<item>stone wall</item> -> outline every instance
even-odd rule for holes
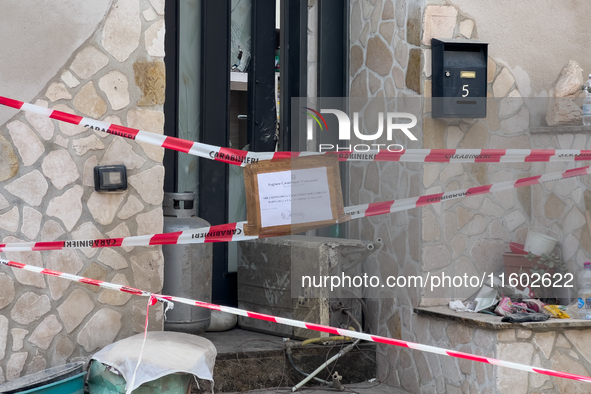
[[[413,66],[420,62],[420,56],[418,50],[420,46],[420,31],[421,1],[417,0],[400,1],[388,0],[351,0],[350,41],[350,62],[351,82],[350,97],[373,97],[381,95],[390,98],[397,97],[401,94],[415,92],[420,93],[420,82]]]
[[[503,266],[501,252],[508,251],[507,245],[511,240],[523,243],[529,226],[539,226],[553,230],[558,235],[562,258],[571,272],[577,272],[591,256],[591,240],[584,216],[586,208],[584,200],[589,184],[588,177],[581,177],[457,200],[444,202],[442,215],[423,208],[422,233],[425,267],[440,268],[449,264],[459,272],[479,273],[495,271]],[[488,74],[488,106],[486,119],[460,119],[453,122],[429,119],[430,107],[425,106],[424,148],[559,149],[580,149],[586,146],[587,136],[557,129],[555,133],[536,133],[534,125],[540,124],[539,114],[531,109],[544,107],[539,98],[525,97],[520,91],[510,67],[514,69],[518,66],[496,56],[496,50],[504,44],[493,40],[489,45]],[[511,180],[588,165],[588,161],[579,163],[467,164],[424,164],[423,181],[424,192],[445,191]],[[431,90],[430,38],[478,38],[478,21],[474,21],[455,6],[439,4],[428,4],[423,19],[422,82],[426,96]],[[573,57],[578,50],[573,47]]]
[[[587,343],[591,330],[587,329],[563,328],[554,330],[529,328],[494,329],[460,323],[444,319],[415,315],[408,320],[415,326],[421,326],[422,330],[416,334],[419,343],[487,357],[491,357],[537,367],[585,375],[591,370],[591,356]],[[385,376],[390,373],[388,381],[397,387],[402,387],[413,393],[436,393],[523,394],[544,392],[557,393],[588,392],[587,383],[519,371],[468,360],[449,358],[402,348],[393,347],[390,353],[389,362],[397,367],[387,371],[382,369],[379,373]],[[409,323],[402,321],[403,327]],[[388,364],[379,364],[381,368]]]
[[[400,387],[412,393],[469,393],[490,394],[494,393],[496,374],[496,368],[489,364],[445,357],[429,353],[391,346],[379,345],[379,349],[388,355],[387,362],[378,363],[378,375],[382,379],[387,376],[387,383],[395,387]],[[410,311],[405,309],[401,315],[389,323],[390,330],[401,334],[402,339],[415,341],[424,344],[489,357],[495,357],[497,340],[495,331],[478,328],[442,319],[419,316]],[[414,326],[415,335],[409,335]],[[421,327],[420,331],[415,329]]]
[[[555,331],[537,332],[525,329],[511,329],[498,332],[497,337],[496,354],[498,358],[534,366],[588,376],[591,369],[591,356],[588,345],[591,334],[591,329],[582,330],[566,329]],[[567,379],[558,379],[547,376],[499,368],[497,373],[496,384],[499,392],[521,394],[542,392],[571,393],[588,391],[588,384]]]
[[[513,241],[523,241],[531,216],[531,186],[517,189],[452,200],[422,209],[422,259],[424,272],[452,274],[456,272],[479,276],[493,272],[503,267],[502,252],[508,251],[508,242]],[[531,149],[529,131],[529,111],[516,86],[512,73],[489,57],[487,82],[488,94],[487,119],[431,119],[429,102],[424,108],[423,147],[437,149],[503,149],[512,148]],[[449,163],[444,164],[428,163],[423,165],[421,194],[432,194],[517,179],[531,175],[531,163],[507,164],[476,163],[472,164]],[[424,12],[422,34],[423,57],[422,82],[425,94],[431,93],[431,79],[430,48],[431,38],[477,38],[476,24],[455,7],[446,5],[427,5]],[[447,288],[447,292],[431,293],[426,291],[423,295],[422,305],[446,304],[454,296]]]
[[[162,202],[164,169],[162,165],[163,149],[134,142],[100,132],[51,120],[37,115],[13,111],[10,120],[1,126],[0,213],[0,238],[2,242],[45,241],[138,235],[163,232]],[[76,49],[62,58],[59,70],[37,94],[31,102],[41,106],[163,134],[164,66],[164,0],[115,0],[90,37]],[[147,301],[121,293],[4,267],[0,273],[0,382],[88,356],[108,344],[143,330]],[[36,252],[4,253],[6,259],[154,291],[162,289],[163,259],[160,247],[130,248],[90,249]],[[93,188],[93,166],[107,164],[125,164],[128,170],[129,188],[125,193],[96,193]],[[157,307],[151,313],[150,329],[162,329],[162,311]],[[26,22],[5,14],[1,17],[3,26],[15,26]],[[76,26],[85,20],[76,20],[79,10],[74,6],[68,18]],[[54,25],[60,26],[63,16],[50,13]]]
[[[365,134],[374,134],[377,126],[375,120],[378,112],[410,112],[418,115],[419,124],[411,130],[420,140],[413,142],[403,136],[395,136],[395,142],[409,148],[421,148],[424,143],[422,139],[422,106],[420,76],[420,23],[424,1],[412,0],[351,0],[350,43],[350,80],[351,112],[359,112]],[[421,210],[415,209],[392,214],[354,220],[349,223],[350,237],[370,241],[381,237],[385,245],[365,262],[364,271],[369,275],[380,276],[384,281],[388,276],[409,275],[422,275],[420,242],[421,234]],[[418,163],[368,162],[350,162],[348,205],[369,203],[418,196],[421,190],[422,176],[422,166]],[[420,299],[420,288],[400,289],[366,289],[365,295],[369,313],[367,317],[369,331],[380,335],[417,341],[415,335],[410,329],[401,329],[400,322],[405,320],[405,327],[409,327],[412,307],[417,305]],[[378,347],[378,378],[400,388],[400,378],[393,347]],[[383,137],[375,143],[387,143]],[[416,371],[410,373],[417,379]]]
[[[501,252],[506,251],[508,242],[513,241],[523,243],[529,226],[539,226],[553,230],[558,235],[562,258],[571,272],[577,272],[591,256],[591,240],[584,216],[586,208],[584,200],[589,184],[588,177],[581,177],[496,193],[446,202],[443,207],[445,212],[442,217],[435,212],[423,209],[423,223],[424,262],[426,267],[437,268],[450,264],[459,272],[479,273],[495,271],[503,266]],[[539,114],[530,113],[530,108],[543,106],[538,98],[522,97],[514,76],[506,60],[495,58],[495,49],[503,43],[490,41],[488,67],[488,107],[486,120],[463,119],[447,122],[425,118],[424,148],[482,148],[505,149],[509,148],[538,149],[580,149],[586,146],[587,138],[585,134],[572,134],[557,129],[555,133],[536,133],[530,124],[540,124]],[[423,185],[425,193],[477,186],[584,166],[587,162],[574,163],[489,164],[427,164],[423,166]],[[431,91],[429,42],[431,37],[444,38],[478,38],[477,31],[478,22],[471,19],[455,6],[432,4],[426,7],[423,22],[423,83],[425,94]],[[438,257],[430,261],[429,256]],[[431,301],[423,300],[426,305]]]
[[[570,271],[575,273],[583,269],[583,263],[591,260],[591,238],[585,217],[585,212],[588,206],[584,200],[591,201],[591,181],[588,176],[574,178],[532,186],[531,213],[531,221],[532,225],[550,228],[560,235],[560,249],[563,260]],[[560,149],[584,149],[589,142],[589,136],[583,133],[574,134],[558,131],[554,133],[531,133],[532,148],[539,149],[555,148]],[[577,162],[576,165],[563,163],[532,163],[532,176],[549,172],[563,171],[571,168],[587,166],[591,164],[590,162]]]

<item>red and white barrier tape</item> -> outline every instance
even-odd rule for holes
[[[0,260],[0,264],[15,268],[66,279],[72,281],[124,292],[136,295],[156,298],[161,301],[176,302],[221,311],[240,316],[277,323],[289,326],[306,329],[373,342],[397,346],[451,357],[464,359],[491,364],[532,373],[541,374],[591,383],[591,377],[573,374],[535,367],[462,352],[447,350],[442,348],[379,336],[323,325],[285,318],[224,306],[173,296],[161,295],[129,287],[73,275],[7,260]]]
[[[67,113],[31,104],[0,96],[0,104],[5,106],[51,118],[56,120],[81,126],[164,148],[186,153],[203,158],[214,160],[244,167],[248,164],[257,162],[261,160],[274,160],[315,155],[336,155],[340,161],[384,161],[407,162],[421,162],[494,163],[587,161],[591,160],[591,150],[545,150],[523,149],[408,149],[397,152],[385,150],[324,152],[251,152],[229,148],[220,147],[157,134]]]
[[[418,197],[402,199],[398,200],[374,203],[345,208],[345,213],[351,215],[351,219],[378,215],[402,211],[453,199],[466,197],[506,190],[548,182],[591,174],[591,166],[567,170],[563,172],[558,172],[524,178],[492,184],[474,187],[466,189],[447,192]]]
[[[24,242],[0,244],[0,252],[15,252],[91,248],[148,246],[178,244],[243,241],[260,238],[256,236],[248,236],[244,234],[244,226],[247,222],[233,223],[169,233],[135,236],[120,238],[42,242]],[[591,174],[591,166],[570,169],[570,170],[497,183],[460,190],[403,199],[359,205],[345,208],[345,214],[350,215],[352,219],[392,213],[438,203],[444,201],[522,187]]]
[[[117,247],[151,246],[160,245],[221,242],[242,241],[260,238],[257,236],[248,236],[244,234],[243,227],[247,222],[238,222],[236,223],[225,224],[201,228],[169,233],[135,236],[119,238],[56,241],[48,242],[23,242],[0,244],[0,252],[19,252],[74,249]]]

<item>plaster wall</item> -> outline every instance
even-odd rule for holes
[[[3,2],[0,20],[4,44],[1,50],[12,51],[0,65],[3,94],[15,99],[95,119],[162,134],[164,122],[164,0],[115,0],[86,2]],[[122,237],[158,233],[163,231],[163,149],[35,115],[5,110],[0,125],[0,238],[3,243]],[[4,267],[0,271],[0,382],[75,360],[85,359],[101,348],[117,340],[143,331],[147,301],[122,293]],[[162,289],[163,259],[160,246],[30,252],[5,252],[1,257],[19,262],[158,292]],[[122,193],[106,194],[94,192],[92,172],[95,165],[124,164],[128,171],[128,190]],[[151,308],[149,329],[162,330],[162,308],[158,305]]]
[[[41,0],[20,1],[16,0],[2,1],[0,20],[0,36],[4,38],[0,51],[1,62],[0,67],[0,86],[2,86],[2,95],[9,97],[18,97],[22,101],[28,102],[36,96],[47,83],[63,66],[72,55],[96,30],[98,25],[105,17],[113,0],[80,1],[68,0],[48,2]],[[0,108],[0,124],[4,123],[15,113],[5,108]]]
[[[527,0],[523,1],[499,0],[451,0],[450,3],[457,6],[467,15],[476,20],[479,39],[490,43],[489,48],[489,55],[504,62],[515,75],[518,86],[524,97],[546,96],[567,60],[575,60],[582,66],[585,76],[591,73],[591,60],[586,52],[591,34],[591,26],[588,21],[588,2],[584,0],[566,0],[562,1],[544,0]]]

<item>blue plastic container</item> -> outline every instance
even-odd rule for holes
[[[39,387],[34,388],[29,390],[20,392],[20,394],[26,394],[30,393],[41,394],[84,394],[84,376],[86,375],[86,371],[79,374],[47,385]]]

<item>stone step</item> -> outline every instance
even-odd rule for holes
[[[294,369],[285,355],[283,338],[272,335],[238,329],[216,333],[207,333],[203,335],[215,345],[218,352],[214,369],[215,393],[244,392],[254,390],[269,389],[273,390],[280,387],[292,387],[305,377]],[[340,381],[346,386],[353,383],[362,383],[371,386],[367,381],[376,377],[376,348],[374,343],[362,343],[320,373],[316,377],[330,381],[331,374],[335,371],[344,378]],[[334,345],[310,345],[294,348],[292,356],[296,366],[309,374],[348,344],[339,343]],[[194,385],[192,394],[211,393],[211,384],[207,381],[199,380],[200,389]],[[317,386],[321,383],[313,382],[306,386]]]

